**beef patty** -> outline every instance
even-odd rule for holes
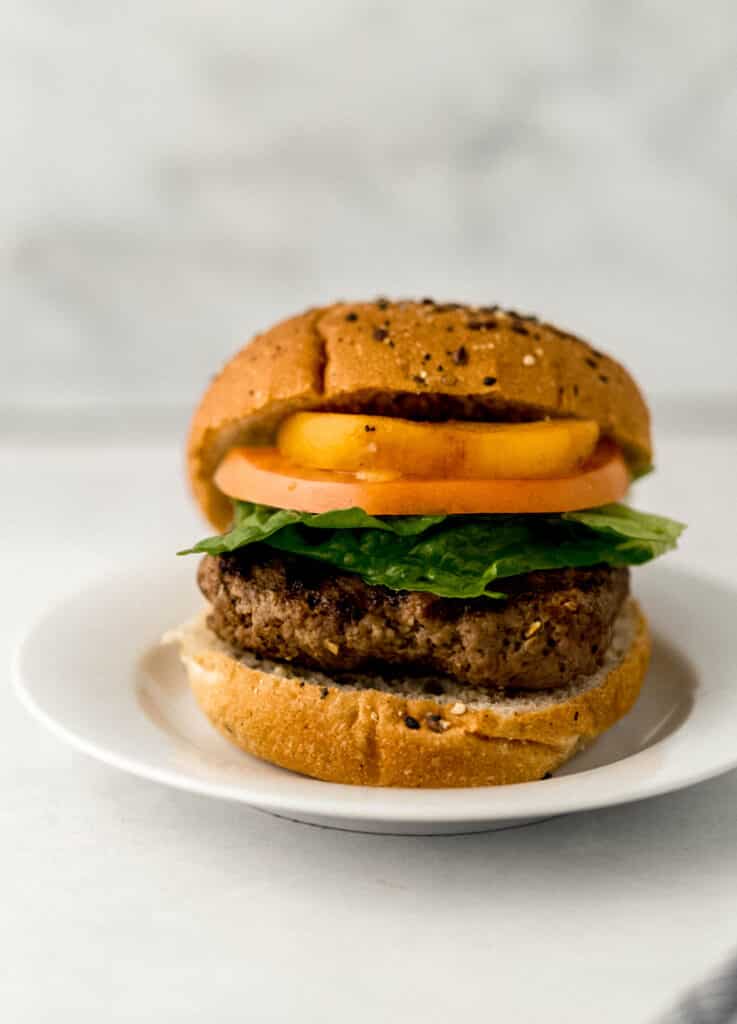
[[[337,674],[359,670],[428,671],[479,687],[545,689],[563,685],[578,676],[596,671],[611,640],[613,623],[629,590],[629,570],[601,567],[535,572],[494,582],[495,589],[508,593],[507,599],[451,599],[420,592],[396,591],[364,583],[358,575],[340,572],[309,559],[281,554],[255,544],[232,554],[204,557],[197,572],[200,589],[213,606],[207,623],[220,638],[235,648]]]

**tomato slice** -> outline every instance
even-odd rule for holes
[[[570,476],[540,479],[448,479],[412,477],[367,481],[352,473],[304,467],[290,461],[274,448],[236,447],[227,454],[215,473],[214,482],[222,492],[233,498],[272,506],[316,513],[359,506],[369,514],[386,515],[507,513],[549,513],[571,511],[598,506],[620,500],[629,488],[630,475],[620,449],[610,440],[602,440],[582,468]]]

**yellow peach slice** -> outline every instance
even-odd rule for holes
[[[443,478],[534,479],[561,477],[576,471],[593,452],[599,437],[599,427],[594,421],[566,419],[518,423],[443,422],[431,423],[381,416],[306,412],[293,414],[283,422],[277,435],[277,446],[280,453],[295,463],[314,468],[364,473]]]

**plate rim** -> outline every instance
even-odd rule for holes
[[[550,817],[622,805],[662,795],[699,784],[737,768],[737,741],[730,751],[695,770],[677,775],[638,779],[605,792],[574,793],[576,780],[613,773],[620,764],[631,765],[654,750],[665,752],[676,743],[679,730],[621,760],[570,775],[505,786],[465,787],[442,789],[391,788],[334,784],[294,774],[304,791],[291,793],[267,789],[246,781],[239,783],[202,779],[183,771],[164,768],[101,744],[61,722],[44,708],[24,677],[23,660],[30,644],[48,621],[70,603],[89,597],[98,589],[108,590],[124,581],[141,583],[141,575],[169,570],[174,575],[171,559],[159,564],[149,561],[92,577],[47,602],[25,628],[14,649],[11,676],[16,696],[31,716],[56,737],[87,756],[134,776],[182,791],[247,805],[259,810],[308,815],[347,822],[374,821],[390,824],[434,825],[467,823],[476,825],[541,817]],[[657,568],[660,572],[693,578],[730,594],[737,602],[737,589],[717,574],[678,564]],[[464,797],[480,805],[485,798],[508,806],[464,807]],[[428,804],[446,804],[439,813],[430,806],[422,808],[420,794]],[[516,807],[512,797],[527,795]],[[368,800],[361,807],[361,794]],[[382,795],[388,800],[377,806]]]

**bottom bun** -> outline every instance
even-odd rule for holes
[[[206,626],[206,612],[194,621],[165,635],[165,642],[179,642],[181,657],[198,703],[213,724],[238,747],[266,761],[318,779],[346,784],[437,788],[510,784],[541,779],[556,769],[626,714],[633,707],[646,672],[650,653],[649,627],[636,602],[629,598],[617,619],[611,644],[598,671],[554,690],[494,694],[457,684],[448,679],[359,675],[335,678],[250,654],[235,653]]]

